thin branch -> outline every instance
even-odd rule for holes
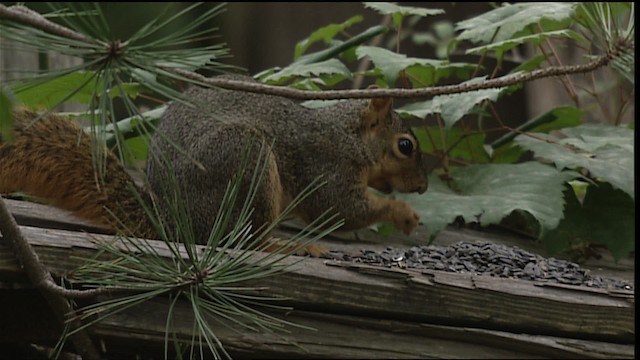
[[[480,70],[488,52],[489,51],[483,51],[478,61],[478,63],[471,76],[471,78],[475,78]],[[493,34],[490,41],[491,43],[494,41],[497,34],[499,30],[497,27]],[[490,76],[493,78],[495,75]]]
[[[0,230],[4,241],[12,245],[17,258],[21,264],[26,274],[33,284],[39,289],[43,291],[50,291],[55,288],[59,288],[55,283],[50,273],[42,266],[36,253],[21,233],[17,224],[5,205],[4,201],[0,197]],[[72,310],[68,302],[62,294],[56,290],[54,293],[45,293],[44,299],[47,301],[55,316],[62,325],[65,321],[65,314]],[[86,332],[78,332],[70,337],[77,351],[82,354],[83,358],[90,359],[100,359],[99,354]],[[76,328],[80,325],[80,321],[73,321],[71,325]]]
[[[498,121],[502,128],[507,130],[511,132],[527,136],[537,140],[543,141],[547,143],[551,143],[558,144],[551,140],[541,138],[538,136],[534,135],[530,132],[522,130],[505,125],[499,116],[495,107],[493,103],[489,102],[487,107],[491,113],[494,118]]]
[[[446,146],[446,142],[445,125],[440,114],[436,114],[436,119],[438,126],[440,132],[441,144],[443,151],[447,148]],[[447,150],[443,155],[441,163],[445,171],[445,172],[449,172],[449,153]]]
[[[567,91],[578,108],[579,106],[579,98],[576,91],[575,87],[572,81],[569,77],[565,75],[565,76],[561,77],[561,80],[565,86]],[[560,57],[552,43],[550,39],[546,38],[544,41],[554,56],[556,61],[558,65],[562,66],[562,62]],[[537,25],[540,32],[544,32],[544,30],[538,21]],[[544,54],[544,49],[541,47],[542,50]]]
[[[357,89],[361,87],[364,80],[364,75],[362,75],[368,67],[371,61],[368,57],[364,57],[359,63],[357,68],[355,72],[356,76],[353,82],[353,88]],[[384,38],[384,34],[380,34],[371,40],[369,46],[377,47],[381,43]],[[380,25],[385,27],[389,27],[392,21],[391,16],[386,14],[381,21]]]
[[[591,80],[591,84],[593,91],[588,93],[596,100],[603,115],[603,116],[607,123],[612,123],[611,119],[611,115],[607,105],[600,95],[597,88],[597,81],[595,76],[595,72],[591,72],[590,75]]]
[[[301,90],[279,86],[275,86],[254,82],[249,82],[224,78],[209,78],[194,72],[157,65],[162,69],[204,84],[225,89],[267,94],[302,100],[326,100],[360,98],[391,97],[400,98],[411,98],[432,97],[438,95],[461,93],[484,89],[497,88],[549,77],[571,74],[585,73],[606,65],[617,55],[612,52],[586,64],[566,66],[558,66],[535,70],[527,73],[512,74],[478,83],[467,83],[454,85],[438,86],[415,89],[385,89],[381,88],[361,90],[335,90],[317,91]]]
[[[633,88],[631,91],[629,95],[629,97],[625,98],[622,92],[622,84],[620,85],[621,97],[621,103],[618,111],[616,116],[615,125],[618,126],[620,125],[623,119],[624,113],[626,112],[626,108],[633,102],[631,102],[634,98],[634,94],[635,90]]]
[[[111,290],[105,289],[75,290],[67,289],[57,285],[49,272],[41,263],[37,254],[29,243],[22,234],[15,220],[6,207],[3,200],[0,197],[0,231],[2,232],[3,238],[12,241],[14,250],[17,258],[21,264],[29,278],[35,286],[54,295],[58,295],[67,298],[85,298],[108,294]]]
[[[43,17],[42,15],[24,6],[16,5],[10,7],[0,4],[0,19],[5,19],[27,25],[46,32],[52,34],[87,43],[95,43],[94,40],[84,35],[74,31],[68,28],[52,22]]]

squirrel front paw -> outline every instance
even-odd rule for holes
[[[390,216],[391,220],[396,228],[404,233],[404,234],[409,235],[414,231],[418,224],[420,217],[412,207],[407,203],[403,201],[395,200],[392,204],[390,210]]]

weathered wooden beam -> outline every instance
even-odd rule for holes
[[[66,211],[40,204],[23,201],[5,199],[6,204],[20,225],[57,229],[83,231],[94,233],[107,233],[107,230],[93,225],[75,217]],[[413,235],[409,237],[402,234],[397,234],[381,236],[372,231],[364,230],[356,232],[336,232],[318,242],[322,245],[329,248],[334,248],[346,253],[357,252],[363,248],[380,250],[390,245],[397,247],[405,247],[415,245],[422,245],[428,243],[427,231],[420,226],[420,235]],[[439,233],[434,242],[438,245],[448,245],[462,241],[472,242],[481,241],[513,246],[545,256],[540,243],[518,237],[503,234],[482,232],[465,229],[454,230],[445,230]],[[600,258],[589,258],[581,265],[590,270],[591,274],[622,279],[630,282],[634,282],[635,264],[633,256],[625,257],[615,263],[609,251],[603,249],[597,253]],[[296,223],[286,223],[275,231],[275,235],[281,238],[291,237],[298,228]]]
[[[288,272],[246,285],[266,287],[260,294],[266,296],[282,296],[290,299],[282,303],[293,307],[295,311],[277,314],[288,320],[318,329],[312,332],[289,327],[291,333],[280,336],[222,327],[218,330],[223,343],[236,355],[251,357],[343,357],[390,358],[463,357],[508,358],[529,357],[632,358],[634,353],[634,293],[538,283],[528,281],[432,271],[417,271],[311,258],[289,258],[282,262],[291,265]],[[167,307],[165,300],[158,299],[107,319],[91,330],[113,348],[120,344],[138,348],[144,344],[149,352],[162,351]],[[84,258],[94,256],[101,242],[113,240],[112,236],[27,226],[20,228],[37,251],[42,262],[56,274],[63,274],[77,268]],[[10,333],[28,336],[33,329],[33,320],[33,295],[7,243],[0,238],[0,300],[1,338]],[[29,205],[22,209],[22,219],[31,217],[32,225],[72,228],[77,223],[55,213],[28,213]],[[189,304],[179,303],[181,336],[190,340],[192,326]],[[160,254],[169,255],[166,245],[159,241],[149,241]],[[33,337],[55,342],[52,333],[40,332]],[[21,310],[26,317],[18,316]]]
[[[416,322],[295,310],[286,312],[264,311],[270,314],[306,328],[285,325],[282,332],[270,333],[262,331],[250,331],[228,323],[223,326],[214,321],[216,334],[234,358],[292,358],[511,358],[634,358],[634,346],[628,345],[539,335],[521,334],[475,328],[436,325]],[[168,301],[164,299],[155,299],[107,318],[90,329],[93,336],[101,342],[109,357],[131,357],[132,349],[143,357],[163,357]],[[58,338],[60,329],[53,318],[47,316],[45,303],[40,294],[32,289],[0,290],[0,314],[3,321],[2,342],[30,340],[53,344]],[[193,316],[188,303],[179,302],[174,309],[174,330],[179,338],[189,343],[193,330]]]
[[[581,287],[565,288],[538,286],[533,282],[521,280],[496,278],[467,274],[436,272],[422,272],[361,265],[310,258],[301,259],[289,258],[282,262],[291,264],[288,272],[262,280],[259,284],[247,282],[248,286],[269,287],[268,295],[285,296],[299,309],[354,314],[376,314],[387,318],[408,319],[444,324],[451,323],[497,330],[505,328],[534,334],[565,335],[572,337],[632,342],[634,338],[634,308],[633,299],[619,297],[615,294],[597,293]],[[93,256],[101,241],[113,241],[111,236],[27,227],[21,227],[25,236],[35,248],[44,264],[55,272],[62,274],[72,270],[79,265],[79,258]],[[0,275],[15,276],[20,272],[6,243],[0,246]],[[167,254],[166,245],[159,241],[149,241],[159,252]]]

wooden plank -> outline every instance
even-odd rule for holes
[[[73,216],[66,211],[35,203],[5,199],[6,203],[20,225],[69,230],[85,231],[93,233],[107,233],[107,229],[101,229]],[[355,232],[337,232],[319,241],[320,245],[347,253],[355,253],[364,248],[380,251],[389,246],[402,247],[427,244],[428,237],[415,235],[410,237],[403,235],[381,236],[369,230],[362,230]],[[467,229],[443,230],[435,239],[434,244],[441,245],[449,245],[460,241],[473,242],[480,241],[519,247],[525,250],[544,255],[539,243],[529,240],[501,234],[482,232]],[[593,275],[617,278],[631,282],[634,281],[635,267],[634,256],[629,256],[614,262],[608,251],[600,251],[601,259],[590,258],[580,266],[590,270]],[[276,231],[275,235],[281,238],[289,238],[299,227],[299,223],[289,222]],[[426,230],[420,232],[426,235]]]
[[[240,334],[225,331],[225,326],[219,326],[220,333],[227,341],[225,346],[230,350],[252,357],[260,354],[272,357],[291,356],[295,357],[350,358],[467,358],[473,355],[484,358],[525,358],[531,356],[512,350],[503,350],[496,346],[487,346],[480,344],[465,344],[459,339],[450,340],[425,336],[419,333],[414,335],[412,331],[421,329],[418,325],[398,321],[379,319],[370,320],[351,316],[313,313],[300,311],[291,311],[286,314],[280,313],[272,314],[293,323],[304,326],[313,330],[287,326],[284,329],[289,335],[244,331]],[[110,336],[125,333],[137,336],[130,330],[144,328],[146,332],[136,337],[156,338],[160,340],[164,335],[165,318],[159,314],[166,314],[166,305],[155,303],[135,311],[129,312],[104,323],[105,327],[111,325]],[[177,325],[179,334],[188,339],[193,328],[191,311],[187,308],[181,307],[175,317],[179,321]],[[126,318],[132,327],[129,331],[121,325]],[[141,322],[145,327],[139,327]],[[103,330],[97,332],[102,335]]]
[[[93,233],[100,233],[104,234],[109,233],[107,229],[96,226],[85,220],[73,216],[70,212],[60,209],[35,203],[24,201],[20,201],[8,199],[3,199],[9,210],[14,216],[18,224],[22,225],[45,228],[56,229],[80,231],[85,231]]]
[[[634,303],[628,299],[581,290],[580,286],[572,289],[540,287],[529,281],[496,279],[474,275],[436,272],[430,274],[415,271],[357,266],[351,263],[335,266],[337,262],[310,258],[301,259],[292,257],[282,262],[291,265],[288,272],[262,280],[258,283],[248,282],[244,285],[267,287],[268,291],[260,294],[287,297],[296,309],[323,312],[380,317],[390,319],[408,319],[436,324],[452,324],[498,330],[504,329],[542,335],[559,335],[581,338],[632,343],[634,339]],[[98,248],[97,243],[112,240],[109,236],[57,230],[21,227],[25,236],[36,248],[42,262],[55,272],[62,273],[73,270],[80,263],[79,258],[92,256]],[[1,261],[0,276],[19,275],[20,270],[13,261]],[[6,245],[0,243],[0,259],[11,259],[11,254]],[[158,241],[149,241],[159,252],[167,254],[166,245]],[[368,272],[362,273],[361,268],[366,268]]]
[[[284,312],[265,311],[269,314],[305,328],[285,324],[282,332],[250,331],[228,323],[223,326],[216,322],[215,333],[234,357],[254,358],[258,357],[281,358],[285,357],[308,358],[542,358],[634,358],[633,346],[601,342],[513,333],[473,328],[436,325],[390,319],[381,319],[293,310]],[[109,317],[91,328],[91,332],[102,344],[110,358],[130,357],[131,353],[118,354],[118,349],[136,349],[137,354],[148,358],[162,357],[168,300],[159,298]],[[59,327],[47,313],[41,294],[33,290],[23,289],[16,291],[0,290],[0,313],[3,319],[4,341],[22,341],[26,339],[55,342],[59,333]],[[174,329],[179,338],[189,341],[193,327],[193,316],[187,302],[177,302],[174,315]]]
[[[557,357],[574,358],[632,358],[634,353],[633,293],[611,293],[582,287],[541,285],[526,281],[498,279],[433,271],[422,272],[306,258],[291,267],[291,272],[267,279],[255,285],[269,288],[260,295],[281,295],[293,299],[286,302],[297,310],[286,314],[286,318],[319,330],[308,333],[295,329],[283,338],[269,334],[230,331],[219,334],[233,354],[250,357],[261,356],[401,358],[466,358],[471,357],[490,358]],[[23,226],[22,230],[37,250],[42,261],[58,274],[69,271],[81,264],[81,258],[93,256],[100,242],[112,240],[111,236]],[[142,316],[151,304],[118,315],[97,326],[93,330],[108,344],[140,348],[141,344],[147,344],[149,351],[158,351],[164,338],[166,306],[158,302],[158,307]],[[51,208],[11,201],[12,211],[42,226],[91,229],[87,224],[78,226],[78,221]],[[18,289],[27,287],[12,253],[0,239],[0,288],[11,288],[14,295]],[[152,240],[153,247],[168,257],[165,244]],[[190,318],[188,304],[181,303],[179,308],[185,310],[184,319]],[[190,338],[191,325],[185,323],[183,337]],[[18,309],[17,304],[7,307],[3,309]]]
[[[466,343],[478,343],[488,346],[499,343],[504,349],[521,351],[525,353],[558,358],[634,358],[635,352],[631,346],[612,343],[574,339],[540,335],[518,334],[507,332],[473,328],[441,326],[426,324],[420,326],[427,328],[434,334],[447,338],[465,339]]]

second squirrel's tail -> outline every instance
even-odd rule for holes
[[[38,115],[34,112],[23,109],[13,111],[15,136],[11,143],[0,138],[0,194],[19,191],[45,200],[52,205],[69,211],[81,218],[88,220],[97,225],[105,227],[115,232],[118,223],[115,218],[122,222],[127,230],[139,237],[154,238],[155,233],[143,207],[132,193],[131,188],[133,180],[115,156],[109,152],[106,157],[106,169],[103,181],[99,183],[94,171],[91,152],[91,139],[76,123],[62,116],[50,115],[31,124]],[[147,195],[142,189],[135,187],[143,199],[147,201]]]

